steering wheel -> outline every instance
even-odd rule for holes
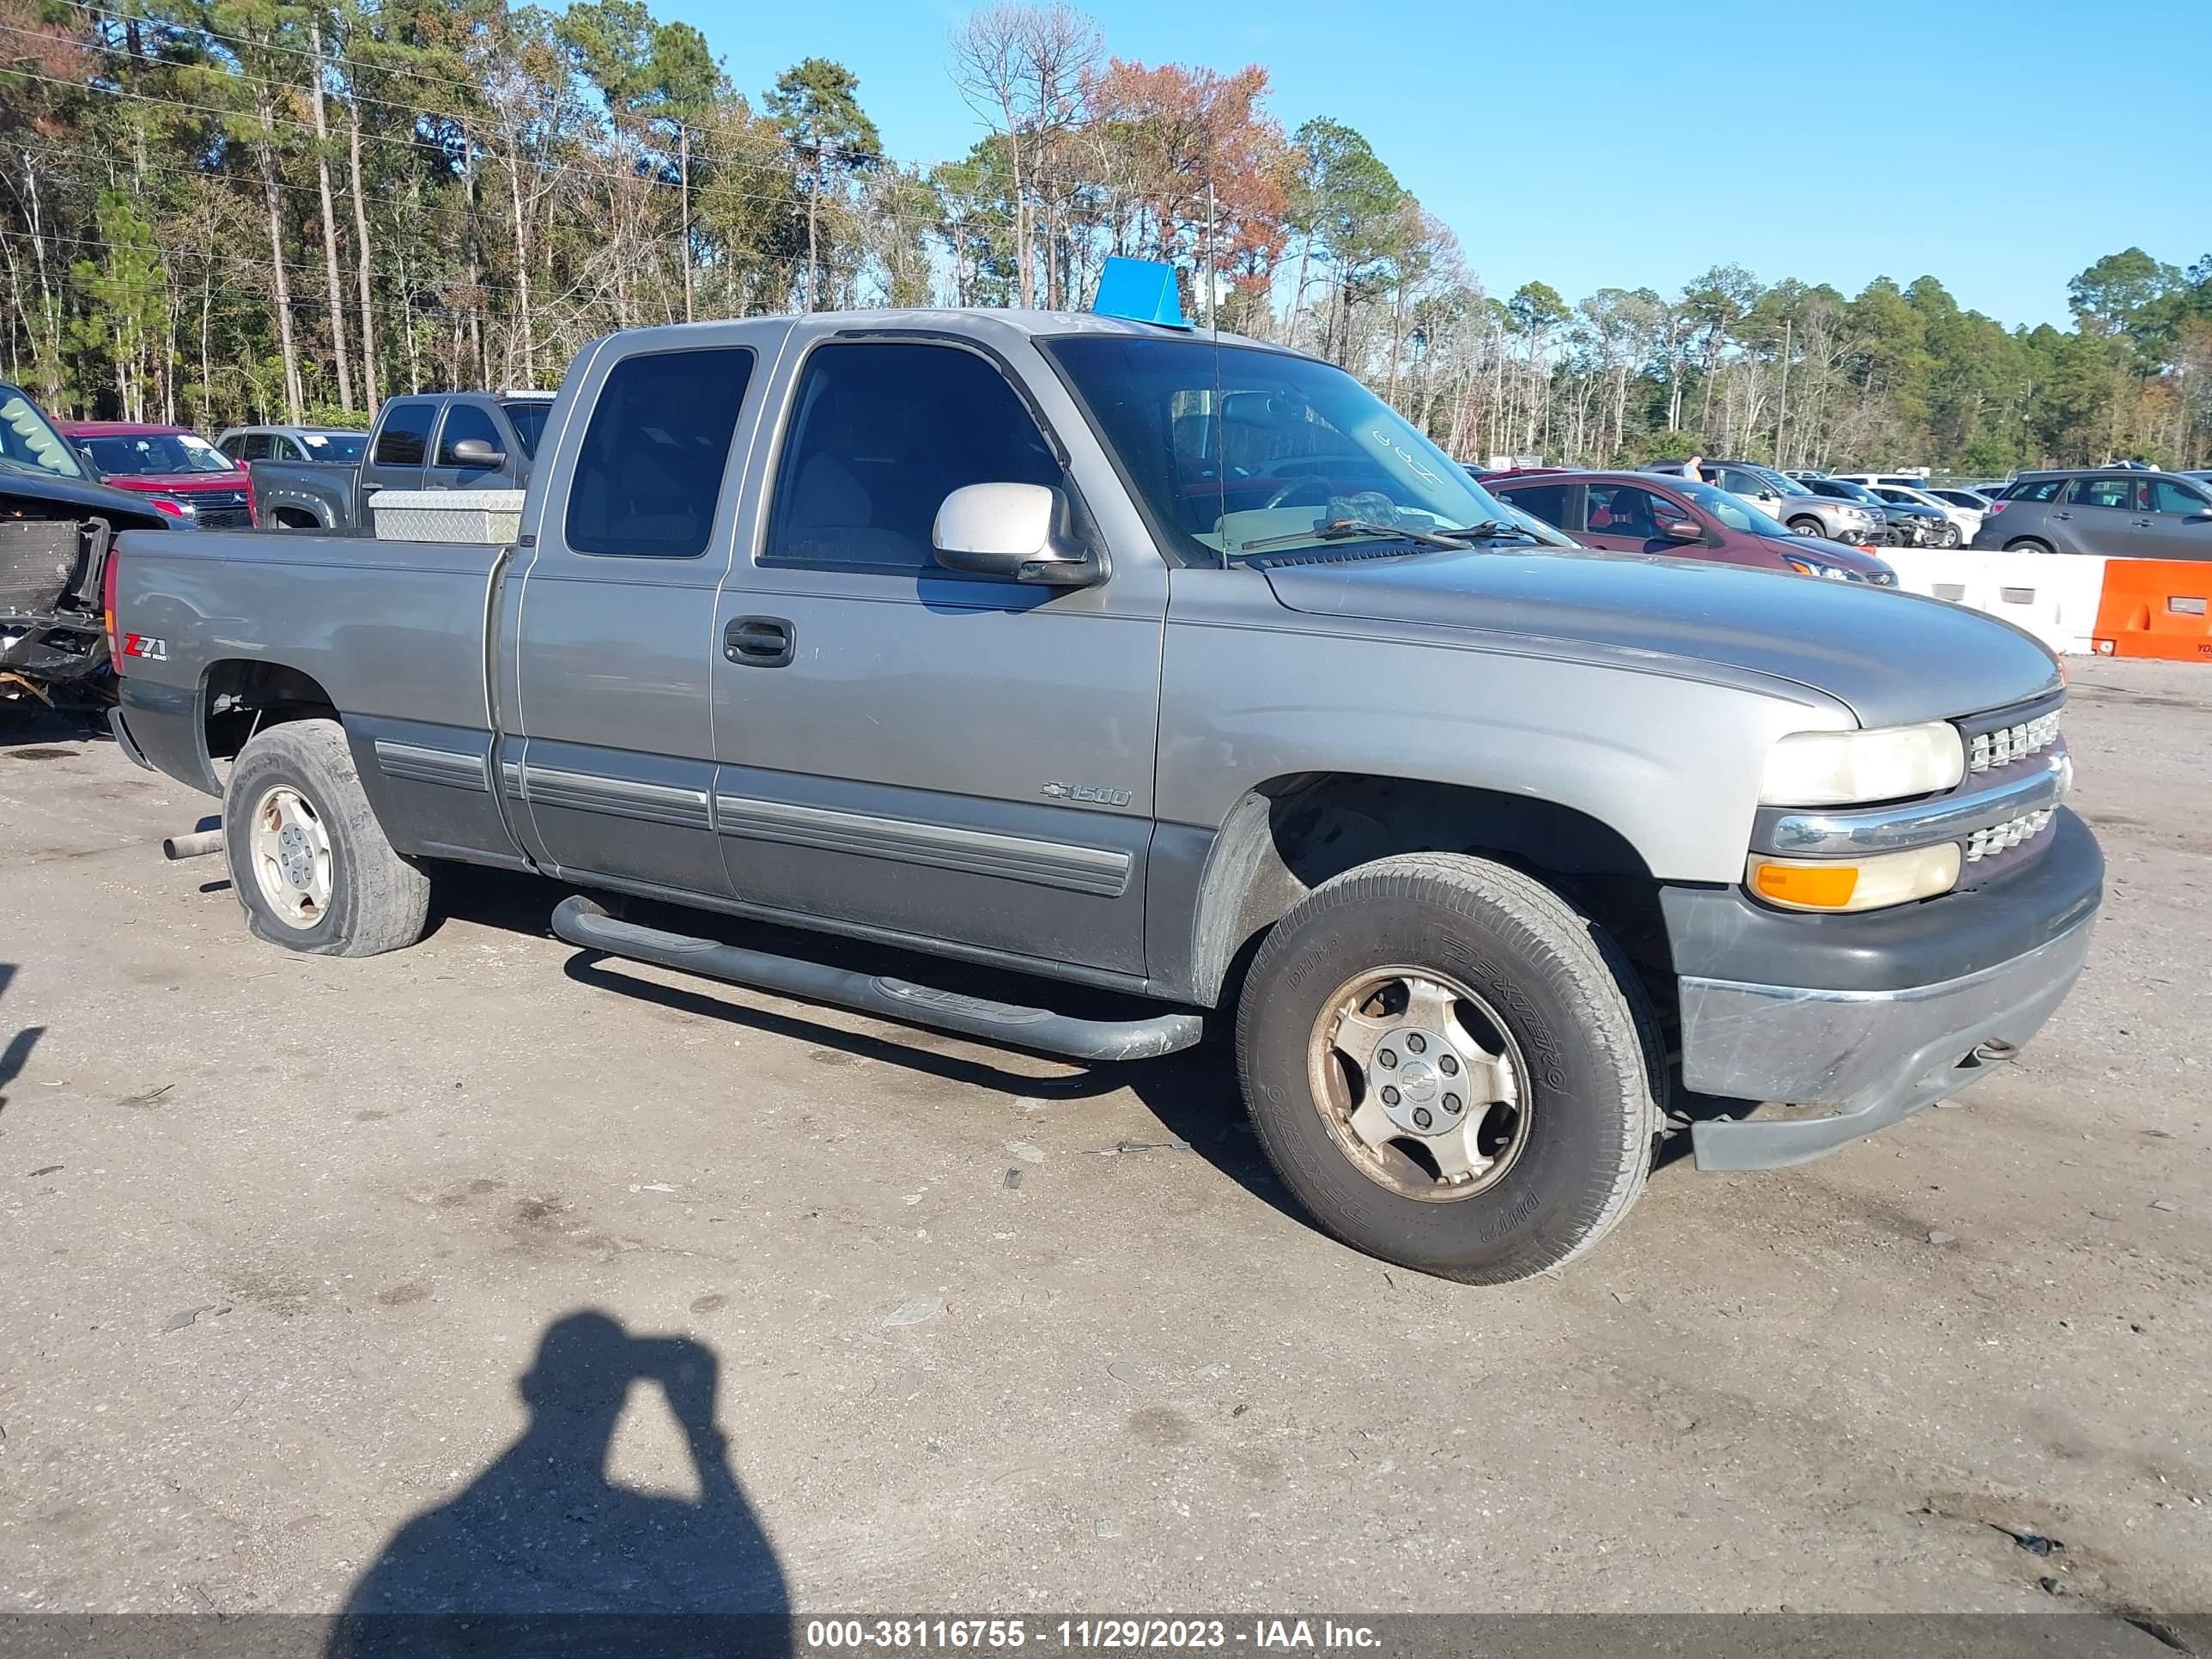
[[[1308,505],[1326,506],[1334,496],[1329,486],[1322,479],[1308,475],[1291,479],[1273,491],[1264,502],[1262,510],[1285,506]],[[1304,501],[1291,500],[1302,491],[1314,492]]]

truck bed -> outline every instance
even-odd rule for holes
[[[118,539],[118,608],[147,644],[122,664],[133,730],[154,762],[213,791],[216,785],[198,746],[207,687],[241,663],[279,662],[314,681],[352,726],[400,722],[451,729],[487,741],[492,723],[487,677],[488,609],[506,550],[497,545],[403,542],[307,534],[128,532]]]

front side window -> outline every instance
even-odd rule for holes
[[[2212,509],[2212,501],[2183,486],[2165,479],[2157,479],[2150,482],[2151,499],[2150,510],[2158,514],[2181,516],[2190,516]]]
[[[1587,492],[1587,526],[1590,533],[1642,540],[1656,539],[1662,532],[1662,525],[1683,516],[1680,509],[1647,489],[1630,485],[1591,485]]]
[[[474,405],[458,403],[448,409],[439,438],[438,465],[441,467],[461,467],[481,466],[481,463],[465,462],[455,453],[457,447],[460,442],[473,440],[488,444],[495,453],[504,448],[499,433],[489,415]]]
[[[620,556],[691,558],[704,554],[712,530],[733,434],[756,357],[748,348],[716,348],[636,355],[616,363],[599,392],[577,459],[566,513],[566,544],[576,552]]]
[[[381,466],[416,467],[424,464],[429,435],[435,412],[435,404],[420,401],[389,404],[374,445],[373,464]]]
[[[1329,544],[1507,523],[1516,541],[1544,539],[1509,518],[1492,497],[1426,437],[1342,370],[1292,354],[1197,339],[1090,333],[1038,342],[1062,374],[1134,489],[1165,553],[1181,564],[1216,565],[1242,557],[1298,553]]]
[[[933,521],[947,495],[967,485],[1000,482],[1062,487],[1064,471],[1028,407],[988,358],[957,347],[917,342],[830,342],[814,349],[801,372],[777,474],[762,562],[912,570],[933,564]]]

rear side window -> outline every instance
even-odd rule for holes
[[[428,443],[436,405],[425,402],[402,402],[388,405],[372,457],[374,465],[419,466],[425,461]]]
[[[1510,503],[1558,528],[1569,530],[1568,516],[1571,486],[1563,484],[1546,484],[1516,489],[1501,487],[1497,492]]]
[[[2099,477],[2077,480],[2069,497],[2069,505],[2119,509],[2134,509],[2138,507],[2138,481],[2124,477]]]
[[[499,434],[489,415],[472,404],[457,404],[449,408],[439,439],[439,466],[457,467],[471,465],[462,461],[455,453],[455,447],[464,441],[475,440],[488,443],[495,453],[504,447]]]
[[[514,431],[524,458],[533,458],[551,406],[550,400],[531,399],[509,401],[501,405]]]
[[[636,355],[611,369],[594,405],[571,481],[565,523],[566,544],[576,552],[618,556],[692,559],[706,552],[734,430],[755,360],[748,348],[715,348]]]
[[[2003,497],[2008,502],[2049,503],[2056,500],[2068,481],[2063,477],[2015,483],[2006,491]]]

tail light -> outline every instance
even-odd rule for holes
[[[101,583],[101,598],[104,630],[106,634],[111,665],[118,676],[123,673],[125,662],[117,619],[117,595],[119,564],[119,555],[112,549],[107,552]]]
[[[245,501],[249,526],[258,527],[258,515],[252,477],[250,468],[246,468]]]
[[[2004,501],[1999,500],[1991,502],[1986,511],[1987,515],[1993,516],[2002,512],[2006,504]]]

